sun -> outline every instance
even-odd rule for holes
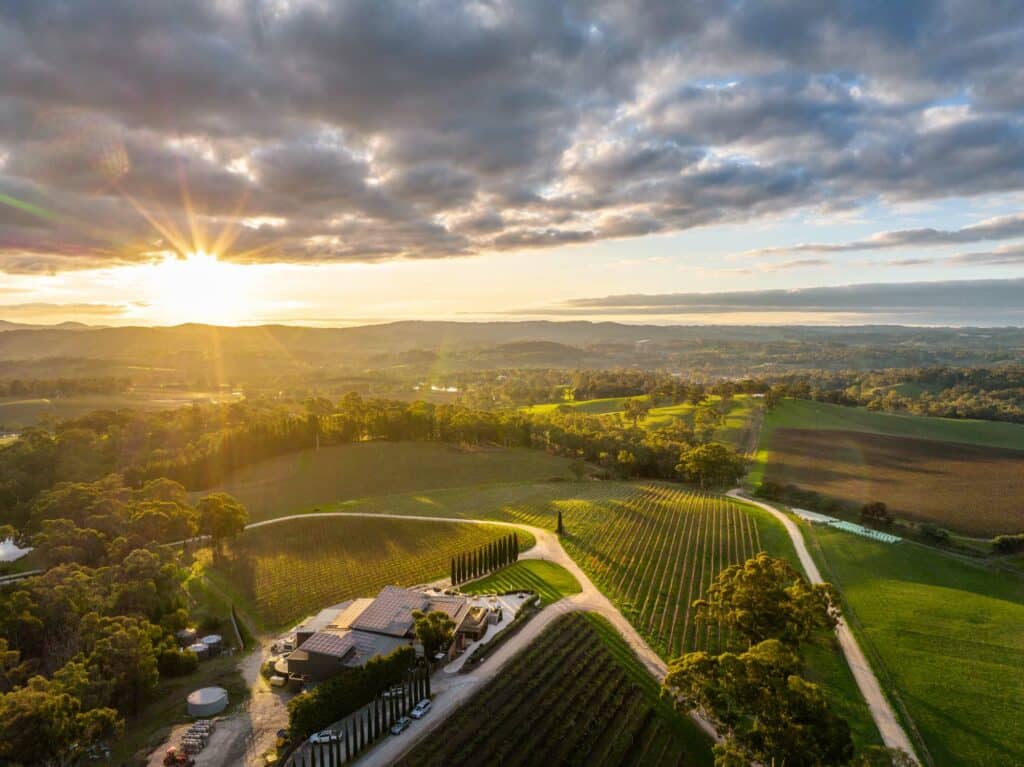
[[[237,324],[250,319],[252,310],[251,281],[244,266],[221,261],[213,254],[197,251],[184,257],[168,256],[164,260],[146,267],[147,272],[142,281],[149,312],[172,324],[191,322],[218,324]]]

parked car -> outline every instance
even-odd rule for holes
[[[431,708],[431,701],[428,699],[423,699],[414,707],[410,713],[411,717],[415,719],[420,719],[428,713]]]
[[[280,687],[284,687],[287,683],[287,678],[283,676],[274,674],[270,677],[269,682],[271,686]]]
[[[400,685],[395,685],[390,688],[383,693],[383,698],[390,698],[395,697],[402,698],[405,694],[405,688]]]
[[[411,720],[407,717],[402,717],[391,726],[391,733],[394,735],[399,735],[410,726]]]
[[[325,730],[314,734],[309,738],[309,742],[315,744],[326,744],[338,742],[342,741],[342,733],[329,730]]]

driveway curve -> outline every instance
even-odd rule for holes
[[[614,627],[654,678],[661,682],[667,673],[667,666],[614,605],[593,583],[586,574],[565,551],[555,533],[546,529],[512,522],[432,516],[360,512],[323,512],[315,514],[292,515],[250,524],[246,529],[261,527],[298,519],[333,517],[379,518],[498,526],[527,531],[535,537],[535,546],[521,554],[520,559],[540,559],[550,561],[563,567],[575,577],[581,586],[581,591],[543,608],[526,626],[491,655],[479,669],[464,675],[456,675],[435,685],[436,697],[430,715],[398,737],[388,737],[352,763],[365,767],[384,767],[393,763],[436,727],[483,684],[498,674],[504,665],[533,642],[540,633],[560,616],[573,611],[588,611],[601,615]],[[717,740],[718,736],[711,724],[695,712],[690,716],[700,729],[711,738]]]
[[[836,627],[836,635],[850,669],[886,746],[901,749],[916,759],[915,751],[910,740],[883,692],[878,680],[852,632],[841,616]],[[783,525],[793,544],[800,562],[811,583],[824,583],[823,579],[816,564],[808,551],[801,530],[790,517],[769,505],[742,495],[739,491],[734,489],[728,492],[728,496],[756,506],[768,512]]]

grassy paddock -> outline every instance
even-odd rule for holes
[[[648,683],[640,682],[620,642],[582,614],[568,614],[550,625],[530,648],[512,660],[507,668],[443,723],[436,737],[427,738],[397,763],[403,767],[467,767],[480,764],[522,764],[525,757],[543,754],[546,763],[590,765],[605,767],[624,765],[710,765],[710,746],[696,733],[695,726],[663,705]]]
[[[550,604],[564,597],[581,591],[581,586],[572,574],[557,564],[543,560],[525,559],[486,577],[460,587],[463,592],[471,594],[502,593],[519,590],[532,591],[538,594],[544,604]]]
[[[424,442],[387,442],[382,441],[331,446],[277,457],[243,468],[214,490],[231,493],[245,504],[253,520],[262,520],[307,510],[314,505],[324,505],[360,498],[415,491],[515,481],[543,480],[556,477],[567,478],[569,461],[537,450],[490,448],[463,448],[447,444]]]
[[[1020,723],[1024,721],[1024,630],[1024,579],[991,571],[913,544],[886,545],[818,526],[809,529],[815,555],[825,575],[842,588],[846,611],[886,686],[895,689],[897,703],[902,706],[923,738],[934,765],[1002,767],[1024,764],[1024,740],[1020,736]]]
[[[509,533],[504,527],[410,520],[310,517],[248,530],[235,540],[225,558],[213,566],[210,574],[215,584],[232,596],[266,629],[283,628],[306,616],[332,604],[357,597],[374,596],[386,584],[409,586],[445,578],[450,572],[450,559],[457,553],[474,549]],[[520,545],[524,550],[533,546],[533,536],[519,532]]]

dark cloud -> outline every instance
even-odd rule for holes
[[[53,214],[42,217],[23,207],[0,206],[0,271],[45,272],[151,259],[188,241],[192,231],[231,232],[228,258],[244,261],[305,261],[448,257],[496,249],[539,248],[740,221],[814,206],[841,211],[879,200],[920,200],[1021,190],[1024,180],[1024,5],[994,0],[876,3],[775,0],[763,3],[593,0],[424,0],[370,0],[208,3],[201,0],[35,0],[0,5],[0,194]],[[886,233],[867,249],[1009,238],[992,231]],[[811,244],[789,250],[826,253],[844,249]]]

